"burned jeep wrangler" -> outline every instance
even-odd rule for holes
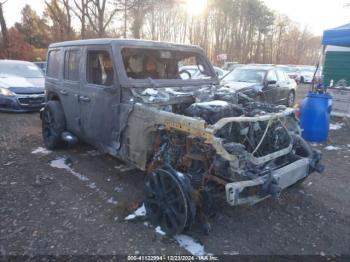
[[[301,182],[314,171],[321,172],[320,154],[312,149],[300,136],[300,130],[293,109],[254,101],[245,95],[220,85],[214,70],[200,47],[148,41],[100,39],[58,43],[50,46],[48,54],[48,64],[46,80],[46,93],[47,105],[41,112],[44,144],[50,149],[55,149],[79,139],[144,171],[147,175],[145,185],[145,205],[148,217],[152,223],[159,225],[169,236],[191,228],[196,218],[206,219],[210,212],[210,207],[224,197],[230,206],[254,204],[270,196],[277,196],[285,189]],[[196,68],[202,77],[191,79],[193,72],[185,68]]]

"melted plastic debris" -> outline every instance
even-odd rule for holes
[[[334,146],[330,145],[330,146],[325,147],[325,150],[331,151],[336,150],[340,150],[341,148]]]
[[[150,88],[145,89],[142,93],[142,95],[154,96],[158,94],[158,90]]]
[[[207,254],[204,249],[204,246],[202,245],[197,241],[191,237],[187,235],[177,235],[174,237],[181,247],[185,248],[187,251],[193,255],[198,256],[206,255]]]
[[[146,215],[146,210],[144,204],[143,205],[136,210],[135,210],[133,214],[131,214],[124,218],[124,220],[132,220],[136,218],[137,217],[141,217]]]
[[[330,130],[337,130],[341,129],[344,125],[344,123],[338,122],[334,124],[331,123],[330,126]]]
[[[47,149],[42,147],[39,147],[37,148],[30,153],[35,154],[42,154],[46,155],[52,153],[52,151],[48,150]]]

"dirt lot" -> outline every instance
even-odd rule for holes
[[[91,147],[84,145],[77,145],[67,150],[54,152],[43,152],[39,148],[42,144],[39,114],[10,114],[0,113],[0,255],[31,254],[160,254],[189,254],[181,245],[182,241],[165,237],[141,219],[134,221],[125,221],[124,217],[133,212],[142,201],[142,194],[144,174],[131,169],[109,156],[100,154]],[[220,205],[220,210],[212,222],[212,232],[208,237],[198,228],[186,234],[192,237],[183,239],[199,241],[202,246],[190,246],[186,248],[197,248],[199,253],[204,253],[200,249],[204,247],[205,252],[217,254],[350,254],[350,178],[349,174],[350,162],[350,130],[344,126],[338,130],[332,131],[328,144],[314,145],[324,153],[325,174],[313,174],[301,187],[292,189],[286,192],[278,199],[269,199],[255,206],[232,208],[224,204]],[[305,92],[305,88],[300,88],[299,99]],[[62,158],[66,159],[67,165],[60,166]]]

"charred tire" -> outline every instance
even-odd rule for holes
[[[184,175],[178,173],[170,167],[162,167],[148,175],[145,185],[145,205],[147,216],[151,223],[155,226],[160,226],[165,233],[170,236],[178,234],[189,229],[194,222],[196,212],[196,208],[194,198],[194,192],[187,177]]]
[[[296,96],[294,91],[292,90],[290,91],[289,91],[286,104],[289,107],[293,107],[295,103],[295,100]]]
[[[64,147],[65,143],[61,138],[61,134],[65,131],[66,127],[66,122],[64,113],[60,102],[56,101],[49,101],[46,105],[42,114],[42,130],[43,140],[45,145],[48,149],[53,150]]]

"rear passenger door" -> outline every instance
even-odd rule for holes
[[[66,121],[67,123],[67,130],[76,134],[79,134],[80,130],[80,110],[78,102],[79,94],[81,86],[80,78],[81,72],[81,61],[82,49],[78,47],[70,49],[65,49],[64,54],[63,80],[61,84],[60,93],[61,101],[67,117]]]
[[[84,83],[80,91],[79,100],[81,120],[81,125],[83,137],[90,143],[103,150],[115,155],[115,150],[119,147],[117,139],[119,124],[118,106],[120,102],[120,90],[117,79],[116,70],[113,59],[111,47],[107,46],[91,46],[85,48],[84,55],[84,70],[82,83]]]

